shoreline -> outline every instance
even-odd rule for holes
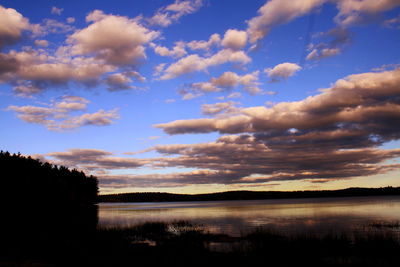
[[[189,202],[212,201],[223,201],[227,200],[231,201],[250,200],[268,200],[291,199],[304,199],[327,198],[350,197],[361,197],[384,196],[400,196],[400,187],[386,187],[382,188],[351,188],[336,190],[302,191],[231,191],[206,194],[180,194],[156,192],[125,193],[101,195],[98,196],[98,203],[108,203],[117,202],[121,203],[126,202]]]

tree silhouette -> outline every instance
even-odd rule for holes
[[[98,182],[95,176],[87,176],[82,172],[75,169],[71,170],[63,166],[58,166],[18,154],[0,151],[0,203],[1,207],[0,234],[0,255],[19,258],[30,254],[35,255],[45,252],[55,254],[65,249],[66,244],[72,244],[81,242],[95,232],[97,224],[97,208]]]

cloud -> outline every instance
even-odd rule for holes
[[[160,8],[152,17],[147,20],[151,25],[155,25],[163,27],[166,27],[179,20],[182,16],[194,13],[203,5],[202,0],[189,0],[185,1],[181,0],[175,0],[175,2],[167,6]]]
[[[108,151],[93,149],[73,149],[63,152],[56,152],[45,154],[46,159],[54,163],[82,169],[94,173],[99,173],[99,181],[102,188],[108,187],[119,188],[130,186],[139,187],[152,187],[156,184],[159,187],[183,186],[197,184],[220,184],[241,186],[255,184],[261,185],[273,183],[277,181],[305,180],[311,182],[330,181],[385,173],[400,168],[399,164],[385,164],[386,160],[400,156],[400,149],[393,149],[383,150],[372,148],[341,150],[327,149],[323,147],[313,147],[309,150],[293,149],[271,149],[261,140],[251,135],[226,135],[213,142],[193,144],[156,145],[150,149],[160,153],[163,157],[146,159],[119,157]],[[194,168],[195,170],[183,172],[176,172],[165,174],[156,173],[152,174],[128,174],[120,175],[113,173],[113,170],[124,169],[136,169],[145,166],[155,168]]]
[[[112,124],[114,120],[119,118],[118,111],[119,110],[115,109],[107,111],[100,109],[100,110],[94,113],[86,113],[76,117],[73,117],[67,120],[64,124],[62,128],[75,128],[81,126],[93,125],[100,126],[104,126]]]
[[[223,180],[228,180],[230,175],[232,175],[230,171],[195,170],[194,171],[182,172],[176,172],[165,174],[159,174],[127,175],[102,175],[98,176],[100,188],[116,188],[139,187],[154,187],[155,184],[158,187],[174,187],[185,186],[195,184],[224,184]]]
[[[336,55],[341,54],[345,46],[351,43],[352,38],[352,34],[348,30],[344,28],[335,28],[325,33],[320,34],[320,36],[330,39],[328,42],[322,42],[318,44],[310,44],[308,49],[312,51],[307,55],[306,60],[318,60]]]
[[[213,46],[220,45],[221,41],[221,38],[219,34],[212,34],[207,42],[202,40],[200,41],[195,40],[187,43],[187,46],[192,50],[200,50],[209,51],[209,49]]]
[[[18,118],[26,122],[31,123],[40,124],[44,126],[49,130],[54,131],[62,131],[77,128],[83,126],[92,125],[103,126],[112,124],[114,120],[120,118],[116,109],[107,111],[101,110],[94,113],[84,113],[80,115],[73,115],[72,113],[85,111],[89,102],[87,99],[81,97],[71,96],[64,96],[60,101],[54,102],[46,107],[34,106],[16,106],[12,105],[7,107],[7,110],[16,112]]]
[[[170,18],[167,13],[156,13],[154,16],[149,19],[148,20],[151,25],[157,25],[162,27],[166,27],[172,24],[172,20]]]
[[[235,50],[239,50],[245,47],[247,42],[247,35],[246,31],[241,31],[234,29],[230,29],[228,30],[227,30],[221,43],[223,47],[229,48]]]
[[[211,83],[216,86],[219,86],[225,88],[231,88],[236,86],[240,83],[241,79],[241,76],[237,75],[236,73],[230,72],[224,72],[220,77],[216,78],[211,78]],[[258,76],[256,72],[254,76]]]
[[[320,7],[324,4],[333,2],[336,6],[339,12],[334,19],[339,28],[345,28],[368,21],[368,19],[378,14],[392,9],[400,5],[399,0],[383,0],[379,1],[373,0],[337,0],[333,1],[327,0],[269,0],[258,11],[258,16],[251,18],[248,22],[247,32],[251,43],[256,43],[267,35],[271,30],[275,26],[287,23],[295,19],[305,15]]]
[[[180,58],[186,55],[187,53],[185,49],[185,43],[180,41],[179,42],[175,42],[175,46],[170,50],[166,47],[157,45],[156,44],[152,44],[152,46],[155,52],[156,53],[162,56],[174,57],[175,58]]]
[[[163,167],[173,167],[196,168],[200,177],[193,177],[188,173],[184,173],[183,179],[179,179],[181,185],[190,184],[240,184],[267,183],[275,181],[306,180],[317,180],[326,179],[335,180],[361,176],[368,176],[387,172],[399,168],[400,164],[383,164],[386,160],[400,156],[400,149],[393,149],[383,150],[371,148],[367,148],[343,150],[327,149],[322,146],[312,147],[308,150],[298,149],[277,149],[271,148],[258,138],[248,135],[228,135],[220,137],[217,141],[197,144],[159,145],[152,148],[166,157],[158,159],[152,165]]]
[[[248,27],[247,32],[249,35],[251,43],[254,43],[266,36],[273,27],[278,25],[287,23],[296,18],[304,15],[310,12],[317,7],[320,6],[326,2],[326,0],[283,0],[272,0],[266,2],[258,11],[259,15],[253,18],[248,21]]]
[[[318,60],[329,57],[337,55],[341,53],[341,50],[337,48],[325,48],[319,51],[316,49],[314,49],[307,55],[306,60]]]
[[[355,0],[341,0],[337,2],[337,7],[339,10],[339,12],[335,18],[336,23],[342,26],[346,27],[355,24],[361,23],[366,21],[372,16],[394,8],[400,5],[400,2],[397,0],[383,0],[379,1],[371,0],[365,0],[361,1]]]
[[[149,43],[160,34],[159,33],[148,29],[139,24],[137,20],[126,17],[106,14],[99,10],[96,10],[87,15],[86,21],[91,23],[88,27],[77,31],[73,34],[69,36],[67,41],[72,45],[72,53],[76,55],[93,55],[98,59],[104,60],[108,64],[119,66],[136,66],[146,58],[145,49],[144,45]],[[118,27],[118,31],[114,30]]]
[[[179,120],[154,126],[162,129],[169,134],[198,133],[218,132],[224,134],[236,134],[222,136],[215,142],[197,144],[165,145],[156,146],[152,149],[168,157],[159,162],[160,166],[194,168],[213,171],[230,170],[229,175],[222,177],[216,175],[212,177],[214,183],[232,184],[251,183],[262,183],[276,181],[305,180],[310,181],[328,181],[380,174],[399,169],[400,165],[389,161],[400,156],[400,149],[384,149],[378,148],[384,143],[400,139],[400,128],[397,122],[400,118],[400,102],[398,96],[400,92],[400,68],[388,71],[374,72],[351,75],[337,81],[329,88],[321,90],[320,94],[295,102],[282,102],[269,107],[261,106],[257,107],[241,108],[234,113],[216,117],[187,120]]]
[[[209,57],[202,57],[196,54],[189,55],[170,65],[164,70],[162,75],[159,79],[166,80],[171,79],[191,72],[200,71],[207,71],[208,67],[220,65],[228,62],[246,64],[251,62],[251,58],[250,58],[242,51],[236,51],[229,49],[224,49]]]
[[[23,31],[34,31],[38,26],[30,24],[28,19],[14,9],[10,8],[5,8],[0,5],[0,49],[7,45],[13,44],[20,40],[22,35]]]
[[[62,113],[70,111],[79,110],[84,110],[87,108],[87,104],[91,102],[90,101],[82,97],[72,96],[64,96],[61,101],[54,103],[54,107],[60,109],[59,112],[63,112]]]
[[[35,42],[34,42],[36,46],[47,47],[49,43],[48,42],[47,40],[35,40]]]
[[[161,63],[156,66],[154,68],[153,76],[160,76],[163,71],[164,71],[166,64],[167,63]]]
[[[14,67],[5,69],[3,75],[3,82],[7,82],[14,85],[14,92],[23,96],[29,96],[35,93],[39,93],[49,87],[60,87],[68,85],[68,83],[73,82],[90,86],[100,83],[100,77],[104,74],[115,70],[114,66],[108,65],[101,61],[92,58],[78,57],[71,58],[66,55],[50,55],[42,49],[36,50],[29,48],[27,50],[19,52],[12,50],[7,54],[2,54],[0,61],[0,65],[10,65],[12,61]]]
[[[195,54],[193,54],[183,58],[167,67],[164,71],[164,73],[161,77],[161,79],[165,79],[163,80],[175,78],[181,75],[192,72],[197,71],[205,70],[208,66],[206,59],[199,56]]]
[[[189,93],[192,97],[197,97],[203,95],[204,93],[217,92],[227,90],[231,90],[239,86],[243,86],[246,91],[251,94],[257,94],[263,92],[259,87],[260,83],[258,81],[259,70],[248,74],[246,74],[241,76],[233,72],[227,71],[229,72],[225,72],[220,76],[215,78],[211,78],[209,82],[203,82],[193,83],[186,86],[181,92],[186,97]]]
[[[394,70],[375,73],[366,73],[351,75],[337,81],[331,88],[325,89],[320,94],[295,102],[282,102],[270,108],[262,106],[245,108],[241,110],[241,114],[226,118],[220,118],[185,120],[180,120],[168,123],[156,125],[156,127],[161,128],[168,134],[218,132],[222,133],[271,132],[284,132],[293,128],[303,131],[322,131],[329,129],[339,130],[343,128],[355,129],[364,133],[363,138],[369,139],[371,134],[379,136],[379,140],[389,141],[397,138],[397,124],[393,124],[399,114],[399,103],[397,97],[400,81],[400,68]]]
[[[11,84],[15,93],[19,96],[29,97],[33,94],[37,94],[49,88],[68,88],[71,84],[87,87],[93,87],[100,84],[105,83],[110,91],[136,88],[131,83],[133,78],[138,81],[142,82],[146,79],[135,70],[140,62],[145,58],[145,45],[149,44],[158,34],[143,27],[136,20],[125,17],[105,14],[101,11],[96,10],[87,15],[86,20],[92,23],[87,27],[76,31],[68,37],[65,45],[58,47],[56,51],[40,48],[35,49],[25,45],[21,51],[11,50],[7,53],[0,53],[0,81]],[[67,33],[74,30],[74,27],[55,20],[45,19],[40,27],[40,34],[45,35],[51,33]],[[1,9],[0,12],[7,12],[13,14],[22,21],[23,27],[15,33],[15,40],[19,38],[22,29],[29,29],[33,26],[15,10]],[[47,47],[48,40],[35,40],[36,46]],[[124,29],[116,32],[114,26]],[[0,41],[1,39],[1,29],[0,25]],[[17,24],[14,20],[13,24]]]
[[[80,168],[89,171],[99,171],[118,169],[135,169],[140,167],[146,164],[147,160],[131,158],[127,158],[117,157],[113,155],[113,153],[107,151],[95,149],[71,149],[64,152],[54,152],[45,154],[46,158],[51,160],[55,164],[65,165],[76,168]]]
[[[226,97],[229,98],[241,98],[242,96],[243,95],[239,92],[234,92],[230,94]]]
[[[378,67],[372,69],[372,71],[376,72],[380,72],[388,70],[392,70],[400,67],[400,63],[395,63],[397,64],[385,64]]]
[[[19,62],[12,56],[6,54],[0,53],[0,81],[2,81],[8,79],[9,74],[15,72],[19,67]]]
[[[238,103],[231,101],[227,101],[229,102],[221,102],[213,104],[204,104],[201,106],[201,110],[204,115],[214,115],[223,113],[224,114],[230,114],[238,112],[239,109],[235,106]]]
[[[176,102],[176,99],[167,99],[163,101],[166,103],[172,103]]]
[[[188,120],[180,120],[155,126],[170,134],[218,132],[224,134],[215,141],[195,144],[183,144],[157,145],[147,150],[159,153],[161,157],[146,159],[144,165],[153,168],[189,168],[195,170],[188,172],[166,174],[121,176],[109,173],[101,177],[104,186],[117,187],[126,184],[132,184],[145,187],[155,183],[160,186],[182,186],[190,184],[213,184],[240,185],[259,184],[300,180],[311,182],[323,182],[382,174],[399,169],[400,165],[393,160],[400,157],[400,149],[382,149],[381,144],[400,139],[400,102],[398,96],[400,92],[400,68],[393,70],[355,74],[336,81],[330,88],[324,89],[318,94],[299,101],[278,103],[270,107],[261,106],[236,109],[233,102],[202,105],[203,112],[214,117]]]
[[[132,81],[129,77],[129,76],[119,73],[115,73],[117,74],[112,74],[108,76],[106,81],[109,87],[108,90],[110,91],[125,90],[129,89],[133,89],[134,87],[130,85],[132,82]]]
[[[51,14],[61,15],[61,14],[63,10],[63,8],[58,8],[54,6],[51,8]]]
[[[400,15],[398,15],[398,16],[391,19],[388,19],[383,22],[383,25],[388,28],[395,28],[400,29]]]
[[[73,17],[68,17],[66,21],[68,21],[66,22],[71,24],[75,22],[75,18]]]
[[[277,65],[272,68],[268,68],[263,71],[268,75],[268,76],[274,80],[285,79],[286,79],[292,76],[302,68],[298,65],[294,63],[285,62]]]
[[[63,34],[72,32],[76,30],[75,27],[72,26],[60,21],[52,19],[44,19],[40,25],[40,33],[39,31],[38,35],[59,34]]]
[[[189,100],[202,96],[202,94],[200,93],[195,93],[189,92],[185,90],[182,90],[179,92],[182,96],[182,100]]]
[[[145,80],[146,79],[137,72],[133,71],[126,71],[128,72],[120,73],[115,73],[108,76],[106,80],[106,84],[108,85],[107,91],[118,91],[125,90],[136,89],[138,88],[132,85],[133,81],[131,78],[133,77],[140,81],[140,82],[144,82]]]

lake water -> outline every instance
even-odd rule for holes
[[[400,196],[385,196],[381,197],[355,197],[333,198],[295,199],[265,200],[226,201],[186,202],[119,203],[99,203],[99,226],[103,227],[126,226],[132,226],[148,222],[168,222],[183,220],[196,224],[201,224],[208,231],[215,233],[223,233],[235,236],[254,230],[260,227],[275,230],[292,233],[322,233],[352,231],[362,231],[372,227],[371,223],[390,224],[400,222]],[[400,231],[399,227],[390,227],[390,231]],[[382,230],[382,226],[374,229]]]

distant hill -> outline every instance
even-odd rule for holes
[[[183,194],[161,193],[126,193],[102,195],[99,196],[99,202],[168,202],[191,201],[206,201],[229,200],[246,200],[269,199],[305,198],[339,197],[364,196],[400,195],[400,187],[385,187],[383,188],[351,188],[339,190],[304,191],[233,191],[205,194]]]

